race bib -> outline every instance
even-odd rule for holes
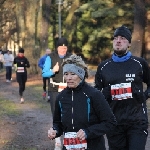
[[[80,141],[77,137],[77,133],[75,132],[67,132],[66,134],[65,132],[64,141],[63,139],[63,144],[66,148],[68,150],[83,150],[87,149],[87,141],[85,140]]]
[[[24,67],[17,67],[17,72],[24,72]]]
[[[111,92],[112,100],[125,100],[123,99],[133,98],[132,93],[131,87],[131,83],[121,83],[119,84],[111,85]]]
[[[59,83],[58,92],[60,92],[65,88],[67,87],[67,83]]]

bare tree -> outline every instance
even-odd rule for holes
[[[147,20],[146,18],[146,23],[145,38],[145,48],[143,52],[145,58],[148,62],[150,66],[150,16],[149,18],[150,14],[150,10],[148,10],[146,16]],[[149,7],[150,7],[150,1],[148,0],[146,0],[146,6]]]
[[[16,41],[19,46],[22,47],[24,45],[25,35],[25,18],[24,20],[25,13],[24,15],[25,11],[24,13],[25,9],[25,1],[23,0],[19,2],[20,1],[16,0],[15,1],[16,10],[15,8],[16,20],[16,27],[18,31],[17,32],[17,38],[16,36],[17,41]]]
[[[141,56],[142,52],[143,43],[144,39],[145,23],[146,18],[145,17],[146,12],[145,5],[145,1],[143,0],[134,0],[134,6],[135,4],[134,9],[135,12],[134,17],[134,28],[132,36],[131,50],[133,55],[137,56]]]
[[[47,48],[48,44],[48,38],[49,34],[48,33],[50,32],[48,32],[50,24],[50,14],[51,16],[50,11],[51,0],[43,0],[42,7],[43,8],[42,11],[42,15],[41,22],[42,20],[41,35],[41,48],[45,50]]]
[[[38,73],[37,61],[40,57],[42,50],[46,48],[48,44],[48,37],[49,19],[48,21],[49,15],[49,6],[51,2],[52,1],[44,0],[33,0],[35,1],[28,0],[24,0],[20,1],[16,0],[16,12],[18,31],[18,43],[20,47],[21,45],[24,49],[25,47],[25,54],[29,59],[31,66],[29,70],[30,75],[31,74],[35,74]]]

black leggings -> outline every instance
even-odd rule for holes
[[[25,84],[27,80],[27,73],[16,73],[17,79],[17,81],[19,85],[19,94],[22,98],[23,94],[24,90],[25,90]]]
[[[43,91],[46,92],[46,83],[48,80],[48,86],[49,88],[50,78],[46,77],[43,77]]]
[[[55,105],[56,98],[59,93],[60,92],[49,92],[50,96],[50,103],[52,115],[54,115]]]
[[[6,66],[6,78],[7,80],[11,80],[12,72],[12,66]]]

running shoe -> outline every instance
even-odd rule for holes
[[[44,100],[46,97],[46,92],[42,92],[44,93],[42,95]]]
[[[23,104],[24,102],[24,98],[21,98],[20,103]]]
[[[50,102],[50,96],[47,97],[47,102]]]
[[[12,82],[10,80],[6,80],[7,83]]]

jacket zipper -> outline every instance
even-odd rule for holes
[[[74,130],[74,126],[73,123],[74,125],[73,115],[74,111],[73,106],[73,89],[72,92],[72,125]]]

